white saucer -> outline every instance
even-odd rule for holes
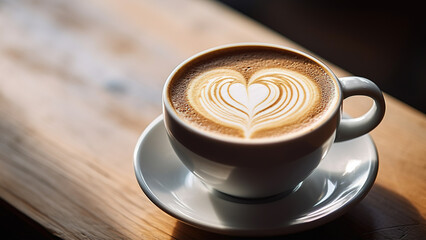
[[[202,183],[187,170],[174,153],[167,138],[163,122],[163,117],[159,116],[145,130],[139,139],[135,149],[134,158],[135,173],[140,186],[151,201],[165,212],[183,222],[201,229],[218,233],[233,235],[257,236],[287,234],[310,229],[330,221],[340,216],[365,196],[372,186],[376,177],[378,169],[378,158],[375,146],[371,138],[367,135],[348,141],[334,144],[327,156],[313,173],[302,183],[298,189],[285,196],[278,196],[274,198],[255,201],[241,200],[211,190]]]

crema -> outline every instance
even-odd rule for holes
[[[336,91],[332,76],[313,60],[285,50],[258,46],[251,46],[219,50],[201,56],[185,64],[172,78],[168,90],[169,98],[178,116],[200,130],[229,137],[250,139],[263,138],[271,138],[302,131],[308,131],[319,121],[333,99]]]

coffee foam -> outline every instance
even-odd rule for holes
[[[184,66],[176,73],[169,86],[169,97],[178,115],[197,128],[212,133],[241,138],[261,138],[276,137],[289,133],[305,130],[319,120],[327,108],[329,103],[334,96],[335,87],[329,75],[316,63],[293,53],[267,49],[248,48],[237,51],[231,51],[215,52]]]
[[[252,133],[265,128],[272,128],[290,124],[296,121],[302,117],[316,104],[320,101],[320,91],[316,84],[306,77],[296,72],[285,69],[275,68],[261,70],[253,74],[250,79],[246,80],[243,75],[236,71],[229,69],[215,69],[204,73],[193,79],[189,85],[187,93],[187,97],[189,104],[206,118],[218,124],[225,125],[231,128],[237,128],[242,130],[245,138],[251,138]]]

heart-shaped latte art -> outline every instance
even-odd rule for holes
[[[242,130],[246,138],[250,138],[253,133],[261,129],[283,126],[295,122],[306,114],[318,100],[320,96],[320,91],[315,83],[304,75],[287,69],[272,68],[261,70],[253,74],[248,80],[240,73],[234,70],[228,69],[215,69],[198,76],[192,80],[189,86],[187,95],[189,102],[195,110],[207,118],[221,125]]]

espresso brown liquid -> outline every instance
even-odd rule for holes
[[[168,87],[169,98],[178,116],[182,119],[200,130],[229,137],[252,139],[263,138],[271,138],[302,131],[307,131],[320,121],[332,102],[336,101],[336,84],[331,76],[320,65],[308,58],[289,51],[261,46],[252,46],[248,47],[237,47],[210,52],[186,64],[175,73]]]

